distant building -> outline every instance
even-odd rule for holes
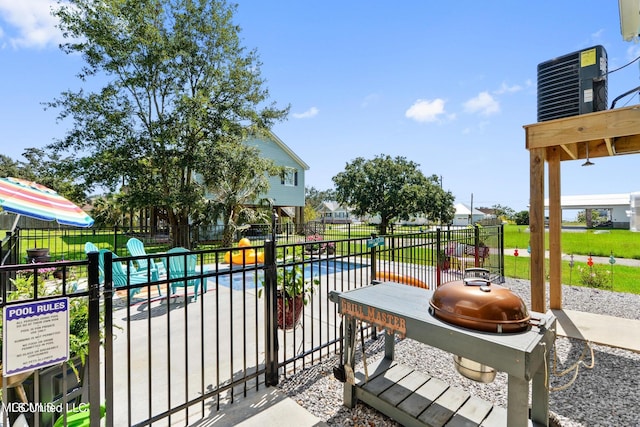
[[[454,218],[452,224],[458,226],[470,225],[474,224],[479,221],[485,219],[485,214],[479,210],[473,207],[473,214],[470,207],[463,203],[455,204],[455,213]]]
[[[495,209],[491,208],[485,208],[481,207],[477,209],[484,214],[484,219],[492,219],[497,218],[496,211]]]
[[[612,228],[627,229],[632,229],[632,231],[640,231],[640,209],[634,208],[631,203],[632,199],[632,194],[640,194],[638,193],[619,193],[617,194],[579,195],[567,196],[561,196],[560,202],[562,210],[575,210],[598,211],[604,219],[599,222],[608,222]],[[631,226],[631,218],[635,218],[635,226],[638,230],[634,230]],[[549,209],[549,200],[545,198],[545,209]],[[589,222],[590,215],[586,215]],[[592,225],[586,224],[590,227]]]
[[[347,207],[342,206],[336,201],[323,201],[316,209],[319,215],[318,221],[326,223],[331,223],[335,224],[340,223],[350,223],[354,221],[351,215],[351,209]]]

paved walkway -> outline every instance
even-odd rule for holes
[[[220,427],[234,426],[243,427],[316,427],[328,426],[325,422],[310,413],[278,389],[274,387],[266,388],[262,387],[259,391],[251,391],[247,397],[240,401],[232,404],[225,410],[221,410],[212,417],[199,420],[190,426],[195,427],[213,426]]]
[[[616,348],[624,349],[640,353],[640,320],[629,319],[571,310],[564,309],[560,310],[552,310],[557,319],[557,334],[560,336],[568,337]],[[624,331],[624,333],[612,333],[612,331]]]
[[[636,259],[623,258],[615,257],[615,264],[620,265],[636,267],[640,267],[640,260]],[[592,256],[592,261],[596,264],[610,264],[610,257]],[[573,261],[587,263],[589,256],[585,255],[573,255]],[[526,248],[518,248],[518,257],[528,258],[530,255]],[[514,256],[516,248],[504,249],[504,256]],[[562,261],[571,261],[571,255],[562,253]],[[549,259],[549,251],[545,251],[545,257]]]

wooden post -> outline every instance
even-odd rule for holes
[[[561,224],[562,220],[561,195],[561,180],[560,147],[554,147],[547,150],[549,181],[549,269],[550,295],[550,307],[553,309],[562,309],[562,272],[561,249]]]
[[[531,287],[531,310],[538,312],[546,313],[545,260],[544,233],[545,233],[544,222],[544,175],[545,153],[543,148],[530,149],[530,215],[529,222],[531,255],[530,259]]]

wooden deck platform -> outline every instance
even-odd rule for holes
[[[365,371],[357,371],[355,375],[356,397],[406,426],[435,427],[445,426],[450,427],[475,426],[491,427],[498,426],[507,427],[507,410],[473,396],[459,388],[451,386],[439,379],[418,371],[389,359],[384,358],[368,366],[369,381],[365,381]]]

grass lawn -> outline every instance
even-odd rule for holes
[[[592,269],[585,263],[579,262],[575,262],[572,269],[568,261],[562,261],[562,283],[567,285],[584,286],[584,281],[593,280],[595,274],[604,289],[620,292],[640,294],[640,268],[613,264],[594,264]],[[504,259],[505,263],[505,276],[508,277],[530,280],[530,257],[518,257],[505,255]],[[546,264],[546,271],[548,272],[549,263],[547,259]]]
[[[599,256],[608,258],[612,254],[616,258],[640,259],[640,234],[628,230],[610,229],[565,229],[561,236],[562,253],[569,254]],[[640,268],[607,263],[603,264],[595,264],[592,269],[584,262],[575,262],[572,268],[569,261],[562,261],[562,284],[585,286],[585,282],[596,282],[613,291],[640,294]],[[529,234],[527,226],[508,225],[504,227],[505,235],[505,249],[518,248],[525,252],[529,245]],[[529,257],[505,256],[505,276],[526,279],[530,278]],[[548,231],[545,235],[545,247],[548,247]],[[548,273],[548,259],[546,269]]]
[[[568,254],[602,256],[609,257],[612,253],[616,257],[625,258],[640,259],[640,233],[619,229],[567,229],[562,231],[561,240],[562,252]],[[518,248],[526,250],[529,245],[529,235],[528,226],[508,225],[504,227],[505,239],[505,249]],[[545,234],[545,248],[549,245],[548,230]]]

